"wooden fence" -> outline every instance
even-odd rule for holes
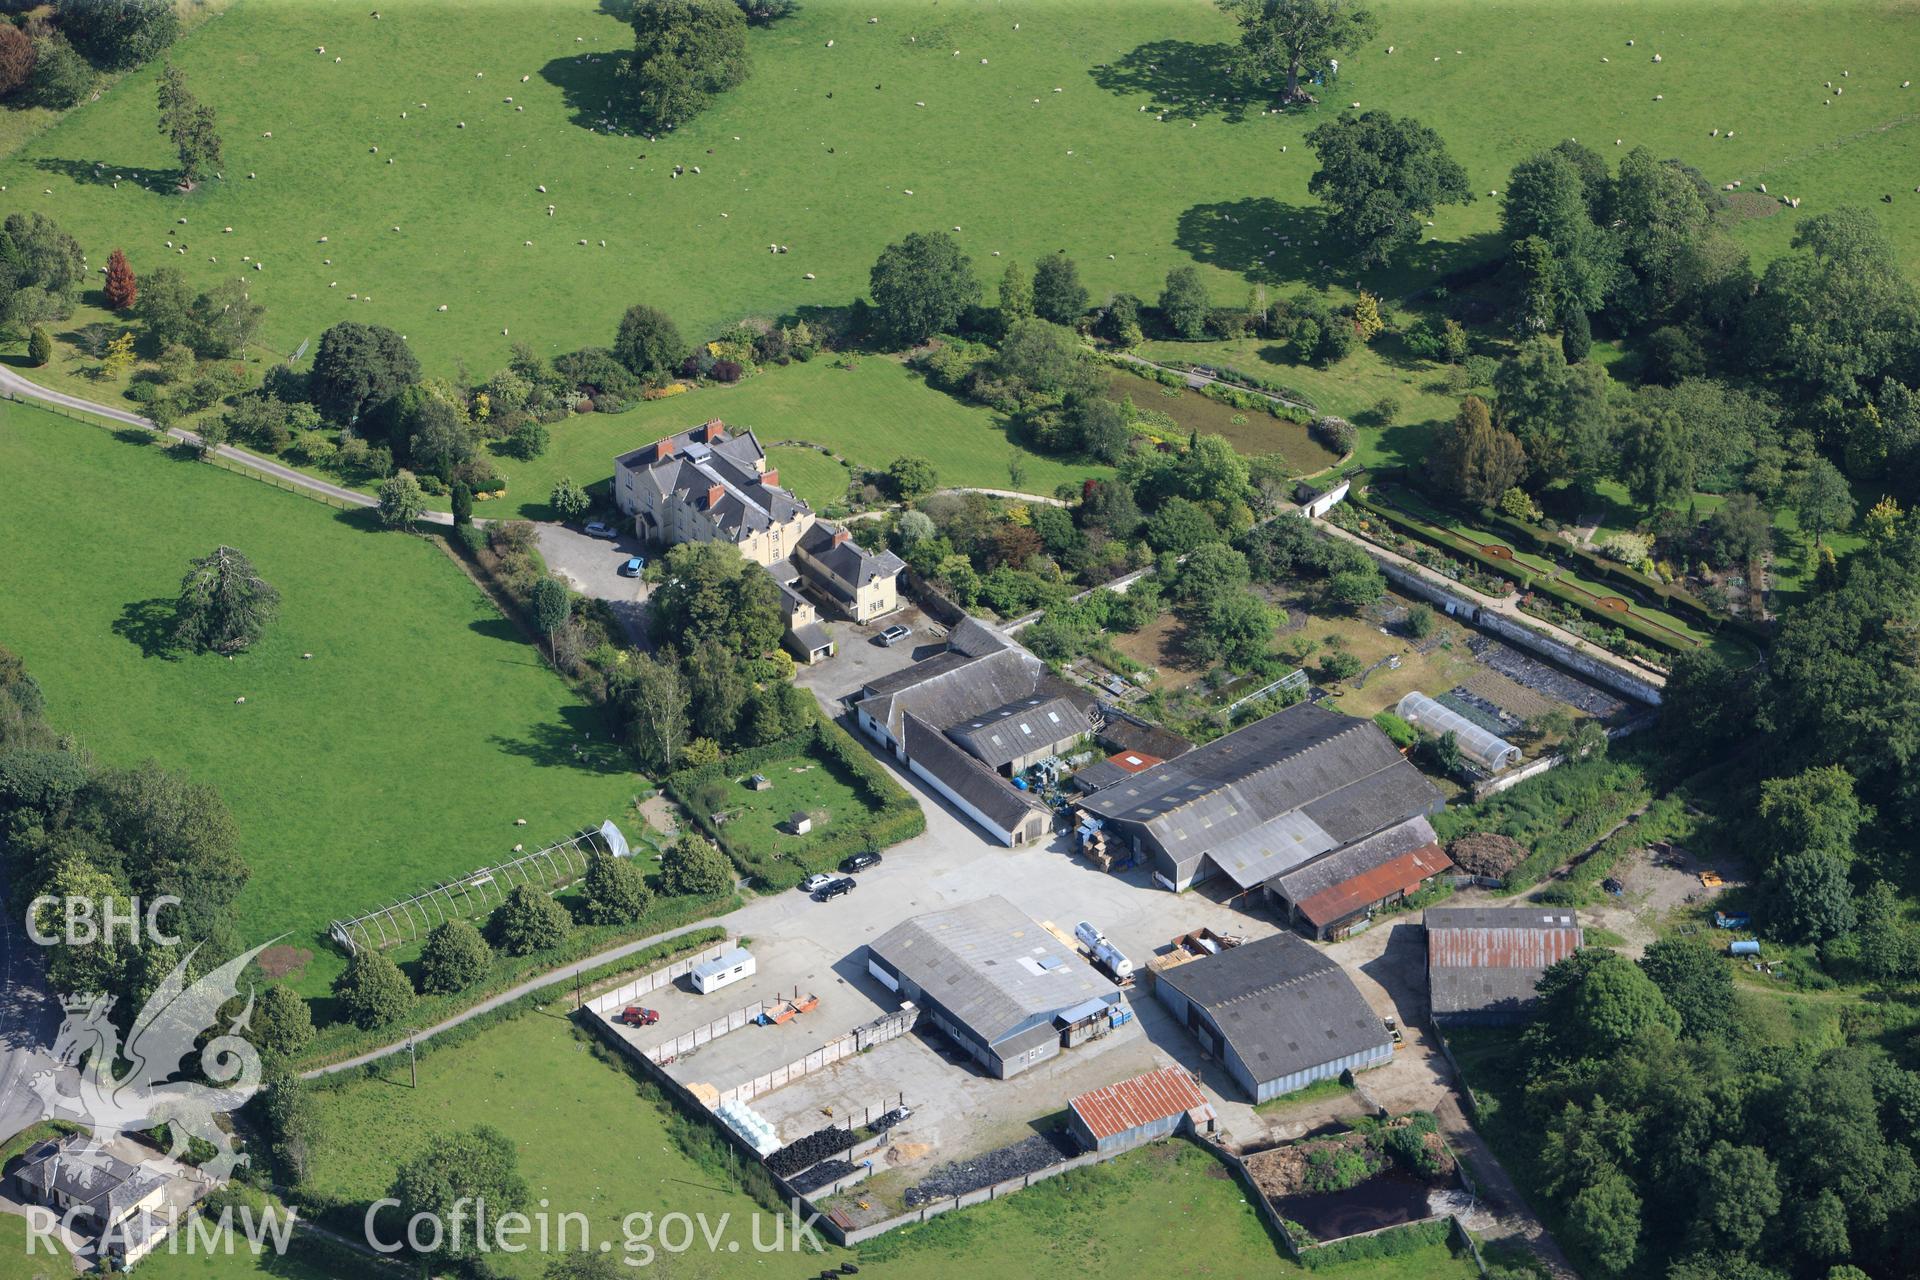
[[[113,432],[144,431],[154,435],[156,443],[167,442],[184,447],[188,443],[152,425],[131,423],[74,410],[59,404],[6,391],[0,393],[0,398],[50,412],[82,424]],[[266,483],[278,489],[317,501],[336,510],[356,510],[363,505],[348,502],[318,490],[299,486],[230,458],[211,453],[203,453],[201,460],[228,472]]]

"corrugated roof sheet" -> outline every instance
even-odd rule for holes
[[[1429,954],[1430,1007],[1436,1015],[1489,1011],[1520,1012],[1533,1004],[1539,979],[1547,968],[1582,947],[1585,937],[1574,912],[1542,906],[1527,907],[1430,909],[1425,914]]]
[[[1160,972],[1156,982],[1207,1010],[1256,1083],[1274,1080],[1361,1052],[1382,1049],[1391,1043],[1382,1023],[1343,968],[1313,946],[1292,934],[1277,934]]]
[[[1137,751],[1122,751],[1110,756],[1108,762],[1125,772],[1131,774],[1137,773],[1158,764],[1164,763],[1163,758]]]
[[[1353,883],[1352,893],[1363,893],[1392,878],[1373,875],[1394,864],[1397,874],[1420,869],[1406,859],[1417,851],[1423,851],[1421,866],[1432,866],[1434,870],[1421,870],[1412,883],[1452,864],[1439,849],[1436,836],[1424,813],[1312,861],[1287,870],[1267,881],[1269,888],[1305,911],[1309,902],[1316,902],[1316,910],[1307,914],[1316,926],[1321,926],[1405,887],[1405,880],[1331,916],[1324,913],[1335,908],[1344,886]]]
[[[937,777],[940,782],[1006,831],[1012,831],[1035,812],[1046,812],[1045,804],[1028,791],[1014,787],[1009,780],[912,714],[905,717],[902,737],[909,759]]]
[[[998,767],[1042,749],[1053,749],[1063,742],[1092,733],[1092,724],[1072,699],[1050,692],[1051,680],[1041,680],[1041,689],[1031,696],[983,712],[947,728],[947,735],[987,764]]]
[[[1413,892],[1426,878],[1442,873],[1454,865],[1437,844],[1428,844],[1411,852],[1395,856],[1385,863],[1360,872],[1298,903],[1301,912],[1316,928],[1323,928],[1395,894]]]
[[[1070,1105],[1096,1139],[1105,1139],[1160,1120],[1210,1106],[1187,1072],[1178,1066],[1170,1066],[1141,1076],[1080,1095],[1071,1100]]]
[[[1069,962],[1048,967],[1039,962],[1050,957],[1067,958],[1066,949],[1051,933],[1004,898],[994,895],[951,909],[922,915],[899,924],[869,944],[871,952],[918,985],[929,1000],[934,1000],[990,1045],[998,1045],[1038,1023],[1049,1024],[1056,1013],[1095,998],[1117,1003],[1120,993],[1083,964]]]
[[[1261,852],[1261,839],[1230,844],[1283,815],[1297,812],[1330,838],[1325,849],[1355,840],[1434,807],[1440,794],[1371,723],[1302,702],[1090,795],[1085,806],[1104,818],[1145,828],[1183,869],[1226,849],[1248,885],[1298,864]]]

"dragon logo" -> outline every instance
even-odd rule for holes
[[[172,1158],[185,1156],[191,1138],[215,1147],[216,1155],[199,1168],[218,1185],[248,1158],[235,1150],[232,1138],[216,1121],[216,1116],[238,1110],[259,1091],[262,1074],[261,1054],[242,1034],[248,1030],[254,1003],[250,987],[245,1006],[226,1034],[200,1039],[216,1026],[222,1006],[239,996],[239,976],[270,942],[189,983],[186,972],[198,948],[183,957],[143,1006],[123,1044],[110,1016],[115,998],[100,993],[68,998],[52,1056],[61,1067],[78,1070],[74,1093],[63,1093],[54,1072],[40,1072],[31,1081],[47,1119],[68,1119],[90,1127],[95,1145],[117,1135],[168,1126]],[[205,1081],[173,1079],[195,1064]]]

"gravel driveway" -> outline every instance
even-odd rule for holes
[[[646,554],[638,539],[629,532],[616,541],[594,538],[567,526],[543,523],[536,525],[536,543],[550,570],[584,595],[607,601],[633,644],[647,648],[646,623],[647,585],[640,579],[620,576],[618,569],[629,557]]]

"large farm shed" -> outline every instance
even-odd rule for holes
[[[868,973],[904,999],[916,1002],[932,1022],[962,1046],[988,1074],[1004,1079],[1058,1054],[1073,1029],[1105,1014],[1121,1002],[1121,993],[1043,927],[997,894],[952,909],[925,914],[898,925],[868,945]]]
[[[1044,839],[1049,820],[1047,805],[1012,781],[1033,764],[1069,750],[1092,734],[1089,696],[1055,677],[1045,664],[1008,637],[969,617],[951,630],[947,650],[866,684],[855,701],[856,720],[862,730],[886,747],[914,773],[1006,846],[1024,845]]]
[[[1302,702],[1096,791],[1081,803],[1120,841],[1151,857],[1157,880],[1176,891],[1223,873],[1242,889],[1253,889],[1306,863],[1442,807],[1441,792],[1404,759],[1375,724]]]
[[[1577,916],[1572,910],[1539,906],[1430,908],[1423,914],[1427,937],[1431,1012],[1435,1021],[1456,1025],[1503,1025],[1525,1020],[1535,1003],[1537,982],[1548,967],[1578,950],[1584,940]]]
[[[1289,919],[1318,939],[1337,939],[1358,931],[1370,922],[1375,911],[1421,889],[1453,867],[1424,813],[1269,880],[1266,889]]]
[[[1171,1066],[1077,1096],[1070,1101],[1069,1127],[1085,1150],[1111,1154],[1176,1134],[1186,1127],[1198,1132],[1211,1132],[1216,1118],[1213,1109],[1185,1069]]]
[[[1161,972],[1155,985],[1159,999],[1210,1055],[1216,1056],[1254,1103],[1263,1102],[1321,1080],[1383,1064],[1391,1059],[1394,1049],[1383,1022],[1338,964],[1298,937],[1284,932]]]

